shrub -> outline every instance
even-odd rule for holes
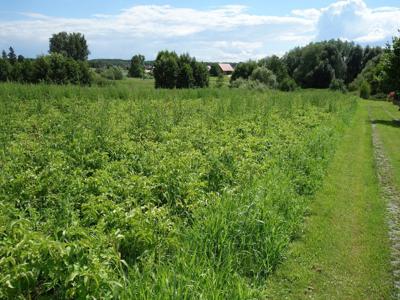
[[[258,66],[256,62],[254,61],[247,61],[249,62],[240,63],[237,65],[231,77],[231,82],[232,82],[240,78],[247,79],[250,77],[253,72],[257,67]]]
[[[104,87],[105,86],[110,86],[115,84],[116,83],[112,80],[109,80],[97,73],[93,72],[91,72],[91,82],[96,85]]]
[[[216,87],[219,88],[223,87],[224,85],[224,76],[221,72],[218,76],[218,77],[216,81]]]
[[[241,88],[245,87],[248,83],[248,80],[247,79],[239,78],[235,80],[230,82],[230,88]]]
[[[373,94],[373,98],[379,100],[387,100],[387,95],[384,93],[378,93],[374,95]]]
[[[282,81],[279,85],[279,89],[282,91],[286,91],[287,92],[291,91],[295,91],[298,87],[295,81],[291,78],[288,77]]]
[[[371,92],[371,88],[368,82],[364,81],[363,81],[360,87],[360,97],[364,99],[369,99],[370,97]]]
[[[114,66],[113,66],[106,69],[105,69],[101,72],[101,76],[107,79],[112,80],[122,80],[124,76],[122,71],[121,68]]]
[[[265,90],[269,89],[269,87],[263,83],[257,80],[252,80],[240,78],[236,80],[231,82],[230,85],[231,88],[238,88],[256,90]]]
[[[344,80],[340,79],[333,79],[329,87],[329,89],[335,91],[339,91],[345,93],[347,92],[347,89]]]
[[[251,80],[258,81],[271,88],[275,88],[277,84],[276,77],[273,72],[265,67],[256,67],[258,68],[254,69],[250,77]]]

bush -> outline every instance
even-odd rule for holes
[[[263,84],[271,88],[275,88],[277,86],[277,82],[276,77],[273,72],[265,67],[256,67],[258,68],[254,69],[250,77],[251,80],[258,81]]]
[[[224,75],[221,73],[220,73],[217,78],[216,83],[216,87],[219,88],[220,88],[224,86]]]
[[[370,97],[371,92],[371,88],[368,82],[364,81],[364,83],[363,81],[360,87],[360,97],[364,99],[369,99]]]
[[[99,86],[103,87],[108,86],[115,85],[115,83],[113,80],[109,80],[105,78],[99,74],[92,71],[90,75],[91,77],[91,82],[96,85]]]
[[[231,82],[232,82],[240,78],[247,79],[250,77],[253,72],[258,66],[256,62],[254,61],[247,61],[249,62],[240,63],[237,65],[231,77]]]
[[[231,82],[230,85],[231,88],[237,88],[255,90],[263,91],[269,89],[269,87],[263,83],[257,80],[252,80],[240,78],[236,80]]]
[[[235,80],[230,82],[230,88],[242,88],[247,87],[248,84],[248,80],[247,79],[239,78]]]
[[[298,87],[296,83],[293,79],[288,77],[289,78],[284,79],[279,85],[279,89],[282,91],[290,92],[291,91],[295,91]]]
[[[329,89],[335,91],[339,91],[345,93],[347,92],[347,89],[344,80],[340,79],[333,79],[329,87]]]
[[[101,72],[101,76],[107,79],[112,80],[122,80],[124,76],[122,71],[121,68],[114,66],[113,66],[106,69],[105,69]]]

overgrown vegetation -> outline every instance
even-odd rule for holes
[[[103,77],[109,80],[122,80],[124,77],[123,70],[119,67],[113,66],[111,67],[110,67],[102,69],[97,69],[98,73]]]
[[[333,152],[342,127],[350,118],[355,107],[355,98],[326,91],[300,91],[293,94],[222,89],[156,90],[118,85],[105,88],[42,85],[30,86],[7,83],[0,88],[0,208],[0,298],[125,298],[129,299],[202,298],[258,298],[267,276],[273,272],[283,258],[288,245],[299,233],[308,201],[320,185],[326,165]]]

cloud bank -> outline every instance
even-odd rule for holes
[[[142,53],[152,59],[160,49],[167,49],[190,53],[203,60],[212,61],[239,61],[251,58],[259,58],[273,54],[281,54],[293,47],[313,41],[335,38],[351,40],[361,43],[384,44],[398,31],[400,15],[400,7],[382,7],[373,9],[368,7],[363,0],[345,0],[332,3],[329,7],[293,11],[287,16],[258,15],[249,13],[247,6],[237,5],[229,5],[206,10],[174,7],[169,5],[139,5],[126,9],[115,15],[94,15],[88,18],[64,18],[48,16],[35,12],[23,12],[24,19],[12,21],[0,21],[0,48],[6,48],[10,45],[14,45],[18,52],[30,56],[46,52],[48,48],[48,39],[52,33],[63,31],[84,33],[88,41],[93,57],[115,57],[128,58],[136,53]]]

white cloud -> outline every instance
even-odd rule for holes
[[[158,50],[169,48],[181,52],[187,51],[203,60],[242,60],[260,57],[274,53],[280,53],[298,45],[303,45],[313,40],[336,38],[342,38],[363,43],[370,42],[383,42],[396,32],[400,15],[400,8],[384,7],[370,9],[363,0],[344,0],[335,2],[327,7],[302,10],[293,10],[289,16],[272,16],[248,13],[246,5],[229,5],[206,10],[173,7],[169,5],[137,5],[126,9],[115,15],[96,15],[86,18],[62,18],[48,16],[34,12],[23,13],[26,19],[11,21],[0,21],[0,47],[6,48],[11,44],[31,55],[30,49],[46,51],[48,40],[52,33],[61,31],[80,32],[86,34],[93,57],[127,57],[139,52],[153,58]]]
[[[339,1],[325,8],[321,9],[321,13],[317,27],[318,32],[317,39],[344,38],[358,42],[365,43],[377,43],[389,40],[391,36],[395,35],[400,25],[399,21],[400,17],[400,8],[395,8],[383,7],[374,9],[368,8],[363,0],[347,0],[343,1]]]

